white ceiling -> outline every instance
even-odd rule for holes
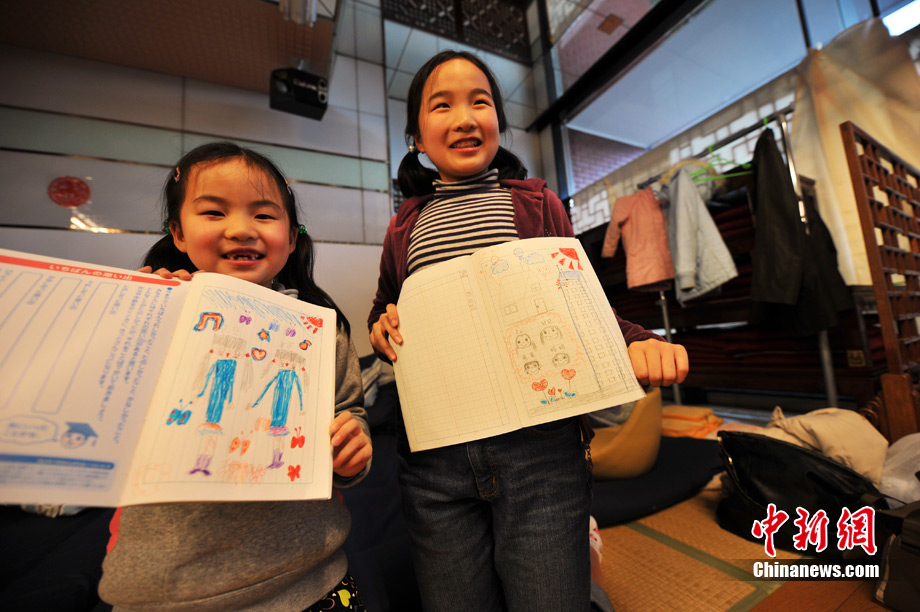
[[[711,0],[691,15],[686,22],[645,56],[642,61],[613,84],[568,122],[569,127],[591,134],[645,148],[652,147],[689,127],[794,66],[805,56],[805,49],[795,0]]]
[[[681,132],[794,67],[805,57],[806,46],[796,0],[708,0],[631,69],[591,101],[567,123],[569,128],[644,148],[651,148]],[[818,48],[828,43],[842,30],[873,16],[869,0],[801,0],[811,45]],[[911,0],[877,0],[882,17]],[[603,6],[605,10],[629,3],[625,0],[608,0]],[[630,25],[630,16],[625,13],[626,25]]]

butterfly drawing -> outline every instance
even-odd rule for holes
[[[191,415],[191,410],[186,410],[182,411],[179,409],[173,409],[170,414],[167,420],[166,424],[169,425],[175,423],[178,425],[183,425],[187,423]]]
[[[240,315],[239,320],[240,323],[244,323],[247,325],[251,324],[252,319],[251,316],[244,315]]]
[[[247,439],[240,439],[239,437],[235,437],[230,444],[229,451],[231,454],[238,448],[242,447],[239,455],[244,455],[248,449],[250,445],[251,441]]]
[[[301,466],[299,465],[296,466],[290,465],[288,471],[288,475],[292,482],[296,479],[300,477]]]
[[[291,448],[293,449],[299,447],[303,447],[305,443],[305,436],[301,435],[299,436],[293,436],[291,439]]]

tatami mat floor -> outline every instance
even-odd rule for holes
[[[720,528],[714,518],[719,499],[719,491],[708,490],[665,510],[634,521],[601,530],[605,555],[601,566],[602,583],[617,612],[655,612],[662,610],[713,612],[875,612],[888,609],[874,600],[875,580],[831,581],[809,581],[753,580],[750,574],[752,561],[764,559],[763,546],[746,540]],[[710,408],[727,423],[732,422],[765,427],[772,416],[772,407],[751,408],[720,404],[691,405]],[[797,558],[794,554],[778,550],[778,558]],[[783,409],[788,417],[798,411]],[[674,402],[664,401],[665,408]]]

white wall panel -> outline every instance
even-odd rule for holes
[[[354,19],[355,23],[355,35],[356,57],[379,64],[382,60],[383,46],[383,33],[382,18],[380,8],[359,3],[355,3]]]
[[[357,70],[358,94],[358,107],[361,112],[370,113],[384,116],[386,112],[384,76],[384,67],[379,64],[359,60],[356,64]]]
[[[359,357],[373,353],[369,340],[366,323],[376,291],[382,247],[374,245],[355,245],[319,243],[316,246],[316,259],[315,280],[320,287],[327,291],[349,320],[352,331],[352,339]]]
[[[104,159],[168,165],[174,162],[181,152],[182,134],[172,130],[104,120],[71,116],[42,111],[24,110],[0,106],[0,148],[70,155],[79,155]]]
[[[335,57],[329,87],[329,104],[339,108],[353,110],[358,110],[357,91],[356,62],[353,58],[338,53]]]
[[[388,126],[388,136],[390,159],[390,172],[391,178],[396,178],[399,165],[407,152],[407,147],[404,136],[406,111],[407,106],[405,102],[388,97],[388,114],[387,118]]]
[[[542,160],[544,159],[541,155],[539,137],[535,134],[514,128],[509,128],[503,140],[503,145],[519,157],[527,168],[529,177],[537,177],[549,180],[544,174],[544,165]]]
[[[361,190],[340,188],[300,183],[291,184],[304,215],[301,220],[314,240],[357,243],[364,242],[364,223]]]
[[[358,155],[358,133],[357,114],[352,111],[330,106],[320,121],[276,110],[270,108],[268,95],[199,81],[189,80],[187,86],[185,130],[198,132],[346,155]]]
[[[121,163],[52,155],[0,151],[0,181],[5,187],[0,198],[0,224],[22,225],[45,227],[69,227],[72,214],[79,214],[88,224],[94,223],[97,227],[139,231],[159,231],[162,224],[159,206],[159,193],[169,171],[163,167]],[[90,201],[76,209],[63,208],[50,200],[47,191],[49,183],[59,176],[75,176],[85,181],[91,189]]]
[[[509,126],[525,129],[531,124],[536,117],[536,109],[531,106],[526,106],[510,101],[505,101],[504,104],[505,115]]]
[[[388,80],[388,87],[387,94],[389,97],[404,101],[407,99],[410,86],[414,75],[412,74],[400,71],[395,71]]]
[[[161,236],[148,234],[98,234],[89,232],[72,230],[46,230],[0,227],[0,244],[3,248],[30,253],[128,269],[137,269],[145,253]]]
[[[385,116],[366,113],[359,113],[360,133],[360,154],[362,158],[380,160],[385,162],[388,158],[387,121]]]
[[[400,65],[401,60],[409,35],[412,30],[407,26],[391,21],[384,21],[384,28],[385,52],[385,65],[389,68],[395,68]]]
[[[355,17],[354,2],[347,0],[341,3],[339,16],[335,26],[335,33],[333,41],[333,52],[352,57],[356,54],[356,47],[355,40],[356,34],[354,25],[355,21]]]
[[[411,30],[406,43],[402,51],[402,56],[399,65],[399,69],[409,74],[414,75],[423,64],[439,51],[439,40],[437,36],[418,30]],[[390,22],[387,22],[385,27],[390,28]]]
[[[390,194],[386,193],[365,191],[363,193],[365,228],[365,242],[369,244],[382,244],[392,214],[392,204]]]
[[[0,104],[176,129],[181,129],[182,79],[178,77],[43,52],[7,45],[0,45],[0,80],[4,85],[0,89]]]

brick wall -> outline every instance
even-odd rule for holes
[[[573,182],[572,192],[580,190],[631,161],[647,150],[641,148],[570,129],[567,132],[568,136]]]

